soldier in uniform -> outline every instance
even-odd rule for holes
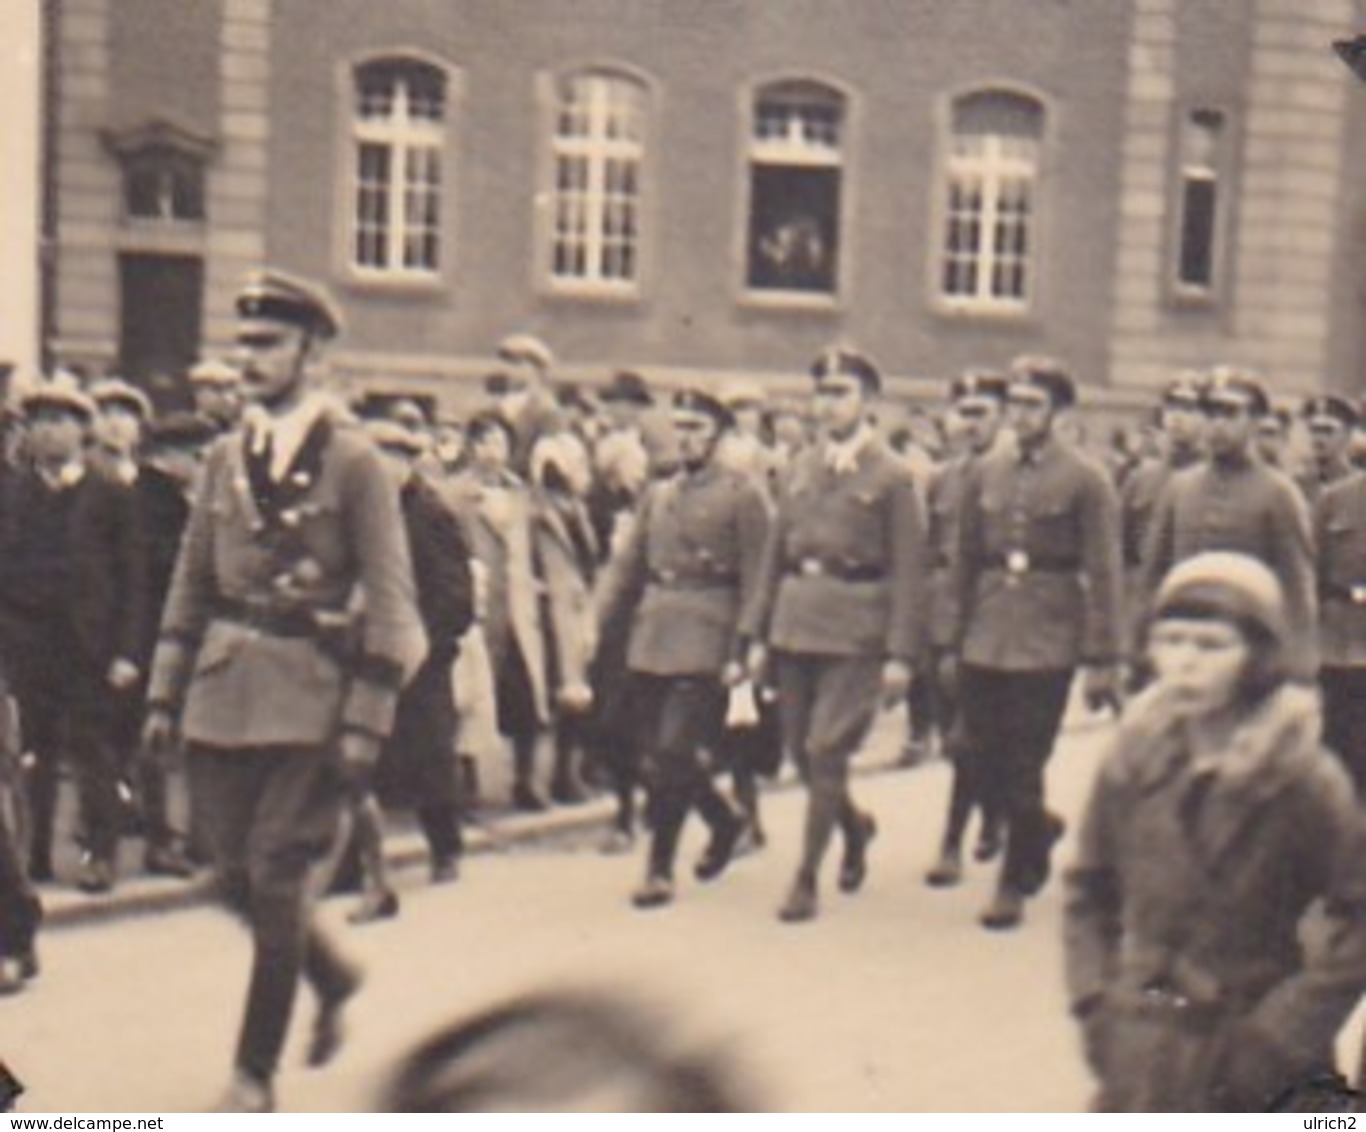
[[[983,787],[1008,822],[1007,847],[994,898],[980,918],[985,928],[1012,929],[1022,921],[1025,903],[1047,881],[1051,848],[1062,832],[1062,822],[1046,810],[1044,772],[1055,743],[1077,665],[1084,665],[1086,698],[1094,706],[1117,702],[1122,605],[1118,497],[1105,470],[1054,434],[1058,415],[1076,403],[1074,379],[1058,362],[1044,358],[1020,358],[1013,365],[1008,397],[1015,441],[973,462],[963,491],[958,553],[954,561],[957,601],[954,611],[960,699],[967,744],[992,762],[982,772]]]
[[[1312,682],[1317,672],[1315,576],[1309,513],[1299,492],[1286,474],[1270,467],[1254,454],[1254,436],[1271,408],[1265,389],[1253,376],[1224,368],[1211,377],[1202,394],[1208,454],[1202,464],[1175,475],[1160,498],[1148,532],[1141,569],[1140,595],[1145,609],[1171,566],[1205,550],[1239,551],[1263,562],[1275,573],[1284,590],[1288,622],[1288,655],[1294,677]]]
[[[797,458],[780,492],[774,529],[765,555],[763,588],[752,629],[751,673],[759,674],[771,656],[786,744],[804,771],[808,793],[802,854],[793,885],[778,914],[785,923],[811,920],[818,912],[818,873],[836,825],[846,841],[838,884],[845,893],[857,891],[865,880],[867,847],[877,831],[874,819],[856,807],[848,789],[849,762],[870,729],[879,705],[902,701],[925,654],[926,569],[924,517],[915,482],[901,461],[878,436],[869,416],[881,389],[881,374],[870,360],[851,349],[832,349],[821,355],[811,368],[822,438]]]
[[[719,443],[733,421],[729,409],[708,393],[686,389],[673,397],[673,418],[681,463],[678,474],[652,488],[605,586],[600,609],[602,625],[611,625],[632,609],[627,664],[631,677],[642,748],[646,752],[652,837],[644,885],[632,897],[637,908],[654,908],[672,901],[675,850],[687,815],[695,807],[710,827],[710,842],[694,870],[699,880],[714,880],[728,864],[743,826],[741,819],[715,787],[701,759],[702,748],[714,749],[726,714],[727,688],[740,682],[746,647],[741,628],[750,623],[769,524],[768,508],[761,490],[750,478],[723,467],[717,459]]]
[[[1311,509],[1327,488],[1348,478],[1354,472],[1349,453],[1352,435],[1357,423],[1357,408],[1346,398],[1332,393],[1306,398],[1301,412],[1311,444],[1312,460],[1295,479]]]
[[[1292,420],[1290,412],[1284,407],[1270,407],[1268,401],[1268,407],[1258,420],[1253,439],[1253,449],[1257,457],[1268,467],[1283,471],[1286,452],[1289,442]]]
[[[209,454],[175,571],[153,664],[144,739],[149,751],[170,752],[177,728],[185,741],[193,800],[206,825],[225,898],[251,925],[255,955],[225,1111],[270,1111],[274,1102],[272,1084],[302,973],[319,1003],[308,1054],[310,1065],[330,1061],[342,1040],[342,1009],[360,983],[360,970],[341,956],[311,918],[307,876],[334,837],[349,783],[367,781],[389,729],[400,690],[426,651],[398,495],[371,440],[310,385],[322,344],[336,335],[341,321],[330,299],[315,285],[272,270],[253,275],[235,300],[245,383],[256,403],[246,427],[219,440]]]
[[[1366,473],[1358,472],[1323,489],[1313,509],[1314,544],[1317,548],[1317,587],[1319,602],[1319,675],[1324,720],[1323,743],[1342,758],[1355,783],[1358,794],[1366,797]]]
[[[954,653],[953,579],[952,562],[958,548],[958,521],[963,507],[962,495],[973,461],[989,454],[997,446],[1008,384],[1004,375],[971,369],[953,380],[950,387],[952,411],[962,430],[966,450],[937,470],[930,484],[927,503],[931,573],[931,607],[930,630],[934,664],[924,677],[936,690],[936,712],[954,768],[948,815],[939,858],[925,878],[932,887],[955,886],[962,877],[962,841],[973,807],[981,807],[982,819],[975,855],[981,862],[993,859],[1000,850],[1001,816],[987,805],[992,796],[982,788],[983,755],[966,743],[950,682],[938,679],[940,664]]]

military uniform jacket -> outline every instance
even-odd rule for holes
[[[1230,466],[1210,461],[1175,475],[1161,497],[1144,551],[1141,588],[1146,605],[1172,566],[1198,553],[1217,550],[1243,553],[1263,562],[1278,578],[1284,590],[1290,635],[1288,661],[1297,677],[1312,678],[1316,670],[1316,602],[1313,545],[1309,513],[1294,483],[1282,473],[1252,458]]]
[[[1355,470],[1346,457],[1326,464],[1321,464],[1316,461],[1312,462],[1302,471],[1294,477],[1294,481],[1301,491],[1311,510],[1325,490],[1351,476]]]
[[[776,519],[765,556],[761,597],[750,632],[780,650],[827,656],[872,656],[898,659],[919,667],[926,657],[928,581],[925,522],[917,486],[910,472],[879,438],[863,447],[852,470],[838,471],[828,465],[823,444],[800,453],[780,488]]]
[[[972,463],[964,489],[954,576],[959,608],[954,612],[963,661],[992,669],[1023,671],[1058,670],[1081,664],[1113,664],[1120,654],[1122,612],[1119,505],[1116,491],[1104,469],[1055,437],[1029,456],[1010,443]]]
[[[1319,604],[1319,660],[1326,667],[1366,667],[1366,474],[1358,472],[1325,490],[1319,498],[1313,515],[1314,541],[1318,551],[1317,576]]]
[[[752,621],[771,516],[761,489],[746,476],[713,463],[694,474],[683,472],[651,486],[644,498],[641,511],[606,578],[599,606],[599,624],[606,628],[618,622],[625,609],[633,609],[627,652],[627,667],[633,671],[663,676],[719,675],[728,661],[739,659],[740,634]]]
[[[1176,473],[1200,462],[1199,453],[1189,456],[1173,454],[1169,458],[1145,460],[1124,480],[1121,490],[1121,505],[1124,565],[1129,568],[1137,568],[1141,563],[1148,530],[1159,499],[1167,484]]]
[[[249,477],[245,432],[232,433],[212,447],[185,535],[162,622],[148,701],[180,711],[182,732],[190,742],[230,748],[283,744],[317,745],[348,729],[382,738],[389,733],[400,688],[421,662],[427,647],[416,604],[413,570],[397,492],[370,440],[358,429],[324,415],[314,424],[268,503],[260,498]],[[319,611],[336,625],[359,610],[356,639],[344,647],[329,646],[324,636],[306,628]]]
[[[935,469],[926,493],[930,576],[930,639],[933,646],[940,649],[950,648],[954,643],[956,593],[953,586],[952,563],[958,550],[959,528],[963,492],[972,455],[963,454]]]

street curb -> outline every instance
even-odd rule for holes
[[[160,914],[210,904],[215,900],[213,880],[208,875],[191,881],[133,875],[121,881],[113,893],[103,897],[91,896],[66,888],[41,888],[39,894],[44,904],[44,929],[61,930],[140,916]],[[614,799],[607,795],[576,806],[552,808],[537,814],[497,811],[488,816],[478,815],[465,825],[465,852],[470,856],[501,852],[516,847],[608,826],[615,809]],[[425,866],[429,858],[425,842],[419,831],[408,829],[385,834],[385,857],[390,868],[397,872]],[[865,748],[852,769],[856,778],[936,766],[944,761],[938,758],[912,768],[899,764],[899,745],[885,749]],[[1065,742],[1109,726],[1110,718],[1091,715],[1071,715],[1059,740]],[[779,777],[765,785],[765,793],[779,793],[799,787],[799,780],[789,765]]]

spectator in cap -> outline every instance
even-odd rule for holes
[[[1207,454],[1202,463],[1173,477],[1159,499],[1151,521],[1143,553],[1139,588],[1143,609],[1147,608],[1166,574],[1175,565],[1204,551],[1230,551],[1245,554],[1266,564],[1276,576],[1284,592],[1290,628],[1288,649],[1295,678],[1312,681],[1318,667],[1315,655],[1316,613],[1314,566],[1309,514],[1300,492],[1286,475],[1259,459],[1253,448],[1258,425],[1268,415],[1271,403],[1257,378],[1225,367],[1213,373],[1202,395]]]
[[[187,375],[195,412],[212,423],[220,433],[228,432],[239,423],[244,406],[242,375],[239,367],[222,358],[206,358],[193,365]]]
[[[1045,769],[1055,745],[1075,672],[1080,668],[1085,698],[1090,708],[1118,707],[1122,601],[1118,497],[1105,469],[1056,435],[1058,416],[1076,402],[1076,386],[1070,374],[1057,360],[1029,357],[1012,363],[1007,397],[1014,442],[979,458],[971,467],[963,496],[957,553],[952,563],[957,598],[953,609],[961,716],[967,745],[986,762],[980,779],[990,803],[1007,821],[1006,851],[992,900],[979,919],[988,930],[1010,930],[1021,924],[1027,900],[1041,890],[1049,878],[1051,850],[1064,827],[1045,802]]]
[[[541,435],[559,431],[565,427],[564,414],[556,402],[551,383],[555,359],[549,348],[541,339],[526,333],[517,333],[504,338],[498,345],[496,353],[499,364],[497,375],[500,379],[489,392],[493,394],[496,410],[513,427],[514,441],[510,468],[525,480],[529,473],[531,452]]]
[[[0,532],[0,642],[20,707],[24,746],[35,758],[27,786],[33,823],[28,870],[35,881],[53,880],[53,840],[60,762],[69,760],[77,782],[86,849],[76,883],[83,891],[100,895],[114,888],[122,812],[118,790],[120,766],[109,721],[119,696],[132,693],[141,679],[147,629],[147,563],[136,498],[128,486],[92,472],[85,459],[87,433],[95,416],[95,405],[71,378],[61,376],[27,391],[20,403],[26,422],[29,465],[5,480],[3,510],[7,520]]]
[[[429,647],[419,669],[400,695],[391,732],[380,755],[372,782],[356,784],[333,846],[340,856],[354,837],[362,867],[364,893],[361,904],[348,917],[355,924],[393,917],[399,912],[399,899],[389,882],[383,849],[382,805],[413,810],[427,842],[433,883],[455,880],[463,844],[460,823],[460,786],[455,756],[456,717],[451,673],[464,635],[474,619],[474,599],[469,549],[459,521],[416,470],[425,449],[425,437],[392,418],[368,421],[365,428],[382,453],[386,469],[398,490],[412,562],[418,606]]]
[[[802,851],[792,886],[778,914],[787,924],[810,920],[818,914],[818,876],[833,833],[838,826],[845,840],[838,881],[844,892],[858,891],[866,877],[868,848],[877,830],[874,818],[856,807],[849,789],[849,763],[870,728],[880,704],[900,703],[925,659],[926,572],[923,510],[913,479],[875,431],[870,419],[882,382],[877,368],[867,357],[846,347],[822,353],[811,368],[821,440],[798,457],[781,489],[758,601],[741,629],[756,642],[749,661],[752,678],[764,679],[770,652],[786,743],[807,778],[807,806]]]
[[[88,391],[97,408],[92,430],[93,448],[90,454],[93,466],[101,473],[131,485],[136,481],[143,434],[153,415],[151,403],[143,391],[118,377],[108,377],[93,383]]]
[[[1292,419],[1290,412],[1282,407],[1275,407],[1268,410],[1258,421],[1254,437],[1254,453],[1268,467],[1283,470],[1290,438]]]
[[[673,418],[681,464],[679,474],[652,487],[619,557],[614,561],[603,588],[599,616],[604,627],[624,619],[629,625],[627,666],[637,707],[638,741],[650,762],[649,807],[652,838],[643,883],[631,897],[636,908],[649,909],[669,904],[674,898],[674,868],[679,839],[689,814],[695,809],[709,828],[709,843],[693,870],[698,880],[713,881],[728,867],[744,823],[717,790],[703,762],[703,750],[715,751],[727,713],[727,689],[741,685],[745,647],[744,618],[754,603],[768,528],[768,510],[759,486],[717,462],[720,437],[734,422],[729,408],[706,390],[686,389],[673,397]]]
[[[334,1058],[344,1039],[343,1014],[362,981],[361,973],[312,915],[318,870],[351,788],[367,781],[390,729],[401,689],[427,650],[413,589],[413,571],[398,500],[375,446],[318,386],[326,343],[341,330],[341,316],[322,286],[267,269],[250,275],[236,298],[238,352],[253,412],[244,427],[211,448],[180,551],[154,657],[144,736],[145,749],[165,759],[182,736],[196,810],[205,824],[224,902],[250,925],[253,960],[230,1082],[219,1108],[232,1112],[272,1111],[273,1084],[301,980],[308,983],[318,1001],[306,1057],[316,1067]]]
[[[735,422],[722,439],[718,458],[726,468],[754,477],[765,492],[772,491],[772,478],[777,472],[773,451],[765,432],[765,409],[768,397],[762,385],[754,379],[738,378],[723,382],[717,393],[718,399],[730,412]]]
[[[911,700],[913,748],[905,753],[902,763],[915,766],[929,758],[928,746],[936,724],[953,765],[953,781],[938,859],[925,876],[931,887],[950,887],[959,884],[962,874],[962,842],[974,808],[982,814],[974,856],[980,861],[990,861],[999,854],[1003,837],[1001,815],[992,809],[995,794],[986,788],[982,778],[989,766],[982,752],[970,747],[958,710],[953,679],[942,671],[955,652],[953,607],[955,600],[952,565],[958,548],[963,496],[973,464],[995,450],[1004,422],[1007,381],[1005,374],[974,368],[953,379],[949,386],[950,414],[963,437],[963,451],[934,471],[927,494],[928,539],[930,568],[930,639],[933,660],[919,684],[930,691],[918,701]]]
[[[1302,405],[1301,414],[1309,437],[1312,459],[1295,479],[1311,508],[1326,488],[1350,476],[1354,470],[1349,457],[1350,438],[1357,423],[1357,410],[1348,398],[1334,394],[1323,394],[1307,398]]]
[[[1234,552],[1197,553],[1176,566],[1157,589],[1144,645],[1156,681],[1130,703],[1101,763],[1066,880],[1064,939],[1068,998],[1099,1093],[1093,1107],[1098,1111],[1297,1112],[1316,1082],[1342,1081],[1334,1072],[1336,1039],[1366,990],[1366,862],[1361,815],[1347,777],[1319,745],[1319,712],[1312,692],[1286,682],[1286,609],[1280,584],[1261,562]],[[1311,916],[1315,945],[1302,945]]]
[[[527,484],[509,467],[516,437],[513,426],[499,413],[485,410],[469,420],[466,432],[468,458],[465,471],[451,488],[477,561],[482,563],[488,581],[486,605],[482,622],[494,682],[498,728],[513,748],[512,805],[530,813],[547,807],[536,782],[539,738],[551,720],[541,602],[533,564],[532,537],[532,503]]]

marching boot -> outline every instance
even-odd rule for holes
[[[854,810],[844,823],[845,845],[838,880],[840,891],[849,894],[856,893],[862,886],[867,876],[867,849],[878,833],[876,821],[872,815]]]
[[[632,903],[636,908],[644,910],[666,906],[673,901],[674,893],[673,881],[668,876],[651,872],[646,878],[643,884],[632,895]]]
[[[1013,930],[1023,922],[1026,897],[1003,880],[999,885],[992,901],[980,916],[980,922],[985,929],[996,931]]]
[[[961,850],[956,846],[945,845],[942,849],[940,856],[934,865],[925,875],[925,881],[928,886],[939,888],[954,887],[961,882],[963,869]]]
[[[712,825],[711,837],[706,849],[695,865],[694,874],[699,881],[706,882],[716,879],[723,873],[731,861],[741,834],[745,828],[744,820],[722,803],[723,808],[717,811],[716,824]]]
[[[234,1075],[225,1093],[213,1111],[220,1114],[233,1113],[274,1113],[275,1102],[271,1083],[239,1069]]]
[[[1000,854],[1004,842],[1001,819],[995,814],[989,815],[983,810],[978,836],[973,852],[974,860],[984,863],[992,861]]]
[[[799,873],[778,913],[779,921],[786,923],[799,923],[814,919],[818,911],[817,886],[814,877]]]
[[[524,812],[543,812],[547,807],[546,802],[535,789],[534,777],[537,747],[537,736],[518,735],[513,738],[514,756],[514,783],[512,793],[512,801],[515,808]]]

